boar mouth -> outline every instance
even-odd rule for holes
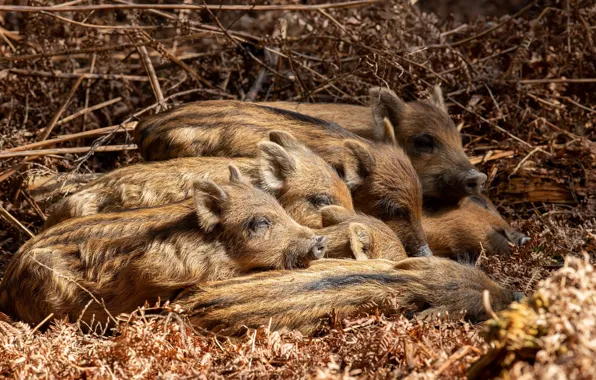
[[[488,240],[493,252],[498,254],[502,254],[507,253],[511,251],[511,244],[514,244],[508,238],[506,232],[502,229],[495,229],[489,233]]]

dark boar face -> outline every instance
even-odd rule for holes
[[[504,220],[490,201],[485,196],[475,195],[463,198],[455,207],[440,207],[436,210],[425,210],[423,225],[428,238],[429,244],[435,255],[447,257],[462,262],[475,262],[483,248],[490,254],[502,254],[507,253],[513,245],[521,246],[531,239],[517,231]]]
[[[400,148],[390,144],[377,144],[370,147],[353,140],[347,140],[344,145],[344,174],[347,182],[352,191],[355,207],[359,210],[382,220],[397,234],[409,256],[427,256],[432,254],[426,242],[426,238],[421,224],[422,196],[419,180],[408,158]]]
[[[288,133],[280,131],[271,131],[269,135],[271,142],[259,142],[259,167],[261,178],[261,186],[274,194],[282,206],[298,223],[313,228],[321,228],[321,208],[330,205],[337,205],[353,211],[353,206],[350,192],[346,184],[331,166]]]
[[[325,236],[318,236],[309,228],[300,225],[288,215],[273,196],[251,185],[247,179],[243,178],[235,166],[230,165],[230,182],[225,185],[219,185],[209,180],[202,180],[195,183],[194,187],[195,191],[194,198],[199,224],[204,231],[222,234],[220,241],[229,244],[228,251],[238,262],[242,263],[245,256],[246,270],[261,268],[289,269],[307,266],[310,261],[323,257],[327,240]]]
[[[381,258],[396,261],[402,260],[407,257],[405,250],[400,240],[392,229],[380,220],[364,214],[356,213],[338,206],[328,206],[321,209],[323,227],[339,226],[343,235],[335,238],[349,241],[350,250],[352,255],[358,260],[376,259]],[[331,235],[329,239],[335,239]]]
[[[460,134],[448,114],[445,106],[440,88],[435,86],[430,99],[423,101],[418,101],[407,103],[402,100],[393,92],[386,89],[374,88],[370,91],[373,116],[373,127],[376,138],[381,139],[383,132],[383,120],[386,116],[395,128],[395,136],[399,144],[407,153],[420,178],[424,196],[444,199],[449,198],[457,200],[466,195],[479,193],[487,179],[486,175],[476,170],[469,161],[463,149]]]
[[[421,318],[433,314],[448,312],[452,314],[465,310],[467,319],[473,322],[478,322],[487,320],[490,316],[485,308],[483,300],[483,294],[486,289],[489,293],[489,301],[493,311],[499,311],[507,308],[509,304],[522,298],[523,294],[506,289],[490,279],[485,273],[473,266],[465,265],[446,259],[435,257],[427,257],[423,258],[409,258],[396,263],[395,269],[404,271],[405,275],[411,282],[409,299],[401,301],[414,304]]]
[[[477,195],[464,198],[460,202],[459,211],[461,214],[461,220],[466,220],[471,224],[476,225],[476,230],[470,228],[472,236],[476,236],[476,241],[484,241],[483,245],[491,252],[499,254],[505,253],[510,251],[511,246],[522,246],[531,239],[527,236],[511,227],[507,221],[502,217],[489,199],[483,196]]]

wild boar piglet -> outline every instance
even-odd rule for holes
[[[509,252],[512,246],[521,246],[528,242],[530,238],[512,227],[499,213],[493,204],[487,197],[479,195],[473,195],[461,199],[457,205],[438,205],[434,208],[426,205],[423,213],[422,224],[434,255],[450,258],[462,262],[474,263],[483,249],[489,254],[503,254]]]
[[[329,238],[325,258],[350,258],[358,260],[364,260],[381,258],[396,261],[407,258],[406,252],[401,242],[393,230],[383,222],[373,217],[360,213],[355,213],[339,206],[327,206],[321,209],[323,228],[317,231]]]
[[[191,285],[207,281],[225,279],[256,271],[272,269],[291,269],[307,267],[311,262],[324,256],[327,238],[299,224],[289,217],[274,197],[253,186],[231,164],[229,182],[221,185],[206,179],[194,182],[194,194],[192,199],[160,207],[135,209],[116,213],[97,214],[65,221],[41,233],[26,243],[10,261],[0,287],[0,309],[16,318],[36,325],[51,313],[57,318],[68,317],[75,321],[83,311],[83,320],[106,320],[107,316],[132,311],[143,303],[170,300],[183,289]],[[94,301],[103,300],[104,306]]]
[[[192,183],[206,176],[217,182],[227,179],[228,163],[233,163],[256,186],[274,195],[290,216],[300,224],[313,228],[321,228],[321,208],[328,205],[338,205],[353,211],[352,198],[348,187],[335,170],[320,157],[295,139],[291,134],[280,131],[270,131],[269,136],[270,141],[262,141],[257,144],[257,158],[190,157],[133,165],[107,173],[98,179],[87,185],[78,192],[62,200],[52,207],[45,225],[45,229],[68,218],[133,208],[159,206],[191,197]]]
[[[269,325],[273,330],[284,329],[297,329],[306,334],[315,333],[332,315],[337,321],[347,317],[380,312],[386,315],[401,313],[422,318],[448,312],[453,315],[463,311],[466,319],[477,323],[490,318],[483,304],[483,293],[487,289],[492,309],[499,312],[513,302],[522,298],[523,294],[502,287],[477,268],[438,257],[407,258],[398,262],[379,259],[362,261],[325,259],[314,262],[308,269],[297,271],[269,271],[231,280],[208,283],[193,287],[182,293],[175,302],[189,311],[191,324],[225,334],[237,334],[245,331],[245,327],[256,328]]]
[[[396,144],[393,129],[382,128],[389,133],[385,137],[386,143],[372,143],[330,122],[289,111],[244,102],[226,101],[206,101],[187,104],[163,113],[151,116],[139,122],[135,130],[135,140],[144,158],[148,160],[162,160],[174,157],[215,156],[255,157],[258,153],[257,144],[267,138],[269,131],[280,129],[290,133],[329,163],[341,173],[351,190],[355,208],[384,221],[396,232],[410,256],[431,255],[420,221],[422,209],[422,192],[418,176],[405,152]]]
[[[469,161],[463,149],[460,133],[449,116],[440,87],[435,85],[428,99],[409,102],[405,102],[389,89],[377,87],[370,89],[370,103],[369,107],[346,104],[302,103],[281,102],[259,103],[268,106],[297,112],[336,123],[359,136],[376,141],[384,141],[383,119],[388,118],[394,127],[395,135],[399,144],[407,153],[421,180],[424,196],[455,201],[467,195],[480,193],[487,178],[485,174],[478,171]]]

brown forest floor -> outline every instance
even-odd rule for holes
[[[139,117],[185,102],[210,99],[285,100],[366,104],[368,87],[386,85],[408,100],[425,96],[430,85],[442,85],[450,111],[462,132],[468,155],[489,176],[487,192],[505,217],[533,239],[529,244],[507,256],[482,258],[480,264],[494,279],[530,294],[570,256],[596,257],[596,7],[595,1],[534,1],[513,17],[454,19],[423,13],[406,1],[393,1],[353,8],[299,11],[221,10],[100,10],[80,12],[0,12],[0,204],[16,221],[0,217],[0,271],[28,237],[25,228],[35,234],[43,223],[44,201],[37,196],[32,186],[52,176],[67,182],[73,175],[103,172],[139,161],[138,154],[129,148],[130,136],[123,132],[82,137],[41,147],[58,149],[23,164],[24,156],[6,157],[7,151],[27,144],[135,121]],[[166,318],[150,318],[138,315],[111,337],[81,334],[75,324],[59,323],[43,334],[20,324],[0,320],[0,376],[107,377],[203,376],[208,377],[349,377],[353,376],[410,377],[464,376],[469,366],[489,350],[478,327],[453,319],[422,323],[401,318],[375,318],[338,322],[332,332],[314,339],[291,332],[281,333],[259,330],[233,342],[193,330],[175,313]],[[575,278],[568,267],[556,273],[567,285],[595,281],[591,271],[580,265]],[[535,358],[520,356],[514,359],[527,364],[511,369],[510,376],[547,374],[532,366]],[[587,314],[575,313],[569,320],[596,335],[596,328],[583,320]],[[3,4],[54,5],[45,1],[16,1]],[[73,153],[64,148],[92,147],[92,153]],[[121,151],[99,152],[100,146],[108,146]],[[551,279],[540,287],[557,288]],[[273,4],[303,4],[298,1],[282,1]],[[79,1],[74,6],[96,4],[90,1]]]

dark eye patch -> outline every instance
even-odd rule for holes
[[[405,219],[409,218],[410,214],[410,210],[406,208],[398,206],[392,201],[387,199],[384,199],[378,202],[379,211],[385,218],[390,219],[398,218]]]
[[[417,152],[422,153],[432,153],[435,148],[436,148],[437,144],[434,137],[428,133],[423,135],[415,138],[414,141],[414,145]]]
[[[323,194],[317,194],[319,195],[314,195],[308,198],[309,202],[316,207],[322,207],[334,204],[335,202],[334,198],[332,196]]]

